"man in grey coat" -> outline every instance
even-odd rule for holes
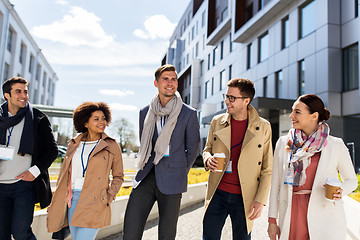
[[[170,65],[164,65],[156,70],[154,85],[158,88],[158,92],[152,100],[151,104],[140,111],[140,150],[137,165],[138,171],[134,183],[134,187],[129,199],[125,214],[124,227],[124,240],[137,239],[141,239],[147,218],[155,201],[157,201],[159,210],[159,239],[164,239],[168,240],[175,239],[176,233],[176,228],[179,212],[182,193],[187,191],[187,175],[198,153],[198,149],[200,140],[199,131],[199,125],[196,110],[183,103],[179,93],[177,92],[178,82],[176,70],[174,66]]]

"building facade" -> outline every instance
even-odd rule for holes
[[[255,82],[256,94],[252,104],[258,111],[260,115],[271,122],[273,133],[273,143],[292,126],[288,117],[294,100],[300,95],[309,93],[318,95],[323,99],[332,116],[329,121],[332,135],[343,138],[351,153],[357,172],[360,167],[360,132],[359,49],[360,30],[359,13],[359,0],[191,0],[170,40],[168,49],[162,60],[162,64],[169,63],[175,65],[178,71],[179,89],[184,101],[198,110],[201,127],[202,146],[204,146],[212,117],[227,110],[222,95],[227,89],[226,84],[231,78],[238,77],[247,78]]]
[[[13,5],[7,0],[0,0],[0,76],[1,84],[7,79],[16,76],[20,76],[26,79],[29,83],[29,101],[34,104],[49,105],[53,105],[56,83],[58,81],[58,77],[47,61],[39,48],[21,20],[15,10]]]

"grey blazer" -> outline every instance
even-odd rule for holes
[[[179,115],[170,140],[169,157],[163,157],[157,165],[153,164],[155,154],[153,150],[158,136],[156,126],[152,140],[152,153],[147,163],[142,170],[138,171],[135,180],[139,181],[143,180],[153,167],[155,168],[156,183],[159,190],[164,194],[175,194],[182,193],[187,191],[187,175],[195,160],[198,154],[198,150],[200,141],[199,124],[196,110],[183,103],[183,106]],[[140,111],[139,120],[139,129],[140,143],[141,141],[141,137],[144,121],[150,106],[147,106]]]

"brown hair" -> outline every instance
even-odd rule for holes
[[[308,95],[303,95],[298,98],[298,100],[305,104],[308,108],[311,114],[315,112],[318,112],[319,116],[318,118],[318,122],[325,121],[329,119],[330,118],[330,114],[329,110],[325,107],[323,101],[317,96],[313,94],[306,94]]]
[[[158,80],[162,73],[166,71],[174,71],[176,74],[177,75],[176,69],[173,65],[169,64],[165,64],[167,65],[164,65],[158,68],[155,72],[155,79]]]
[[[88,122],[89,118],[91,117],[92,113],[99,110],[103,112],[105,116],[106,122],[107,120],[107,126],[111,121],[111,112],[109,106],[105,103],[101,102],[95,103],[97,102],[84,102],[84,103],[80,105],[74,110],[73,115],[73,121],[76,131],[80,133],[83,133],[88,131],[86,127],[85,128],[85,123]]]
[[[239,89],[241,94],[245,97],[249,97],[251,102],[255,94],[255,89],[254,84],[251,80],[242,78],[233,78],[235,79],[231,79],[227,84],[228,87],[235,87]]]
[[[4,98],[7,100],[5,96],[5,93],[8,93],[11,97],[11,90],[13,85],[17,83],[25,84],[27,87],[28,83],[27,80],[21,77],[13,77],[9,79],[8,79],[3,83],[2,88]]]

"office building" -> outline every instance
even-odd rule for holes
[[[55,88],[58,77],[44,56],[15,10],[13,5],[7,0],[0,0],[0,75],[1,85],[6,79],[17,76],[20,76],[26,79],[29,83],[29,101],[34,104],[49,105],[54,105],[54,100]]]
[[[323,99],[332,116],[328,122],[331,128],[331,134],[343,138],[351,153],[357,172],[360,166],[360,128],[359,51],[360,28],[359,17],[359,0],[192,0],[180,20],[169,42],[169,46],[162,60],[162,64],[169,63],[175,65],[178,70],[179,89],[184,101],[198,110],[201,127],[202,147],[204,146],[212,117],[227,110],[222,95],[226,90],[226,85],[229,79],[236,77],[248,78],[255,83],[256,94],[252,104],[258,111],[260,115],[271,122],[273,133],[273,143],[292,126],[288,117],[294,100],[300,95],[309,93],[318,95]]]

